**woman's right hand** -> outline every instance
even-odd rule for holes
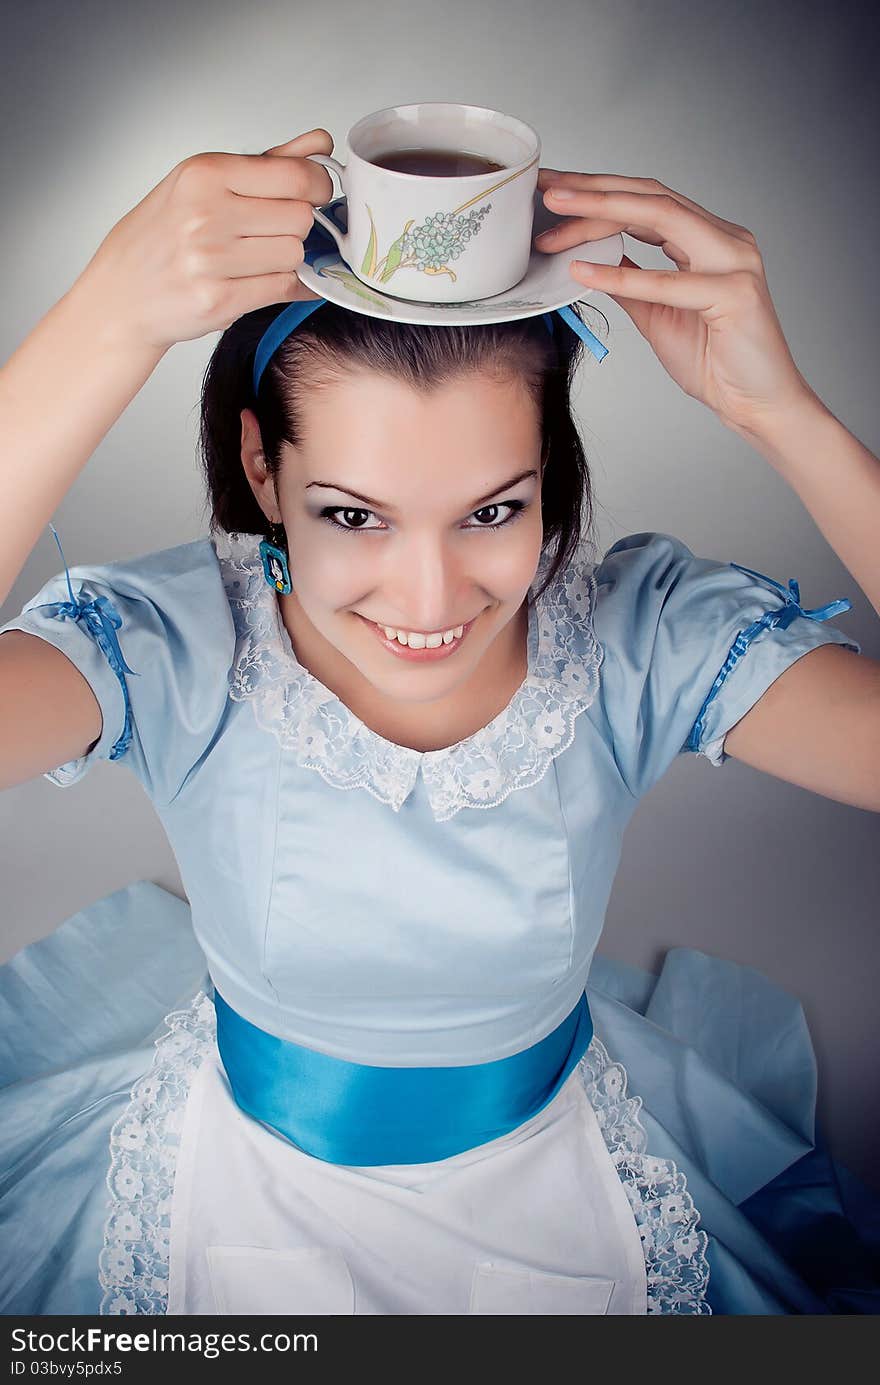
[[[313,207],[329,201],[335,193],[328,170],[304,157],[311,153],[332,154],[333,138],[319,127],[255,156],[206,151],[185,159],[111,229],[78,281],[89,285],[89,292],[103,299],[102,310],[129,340],[164,351],[177,341],[192,340],[228,326],[240,316],[266,305],[320,297],[300,283],[295,271],[305,258],[303,244],[314,222]]]

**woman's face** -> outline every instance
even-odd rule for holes
[[[276,490],[262,468],[255,415],[243,410],[242,458],[251,486],[266,516],[277,521],[279,506],[288,541],[292,593],[280,599],[288,628],[302,633],[306,644],[327,660],[322,640],[351,663],[378,694],[398,702],[428,702],[451,695],[472,676],[490,647],[520,609],[534,579],[541,550],[541,437],[535,409],[523,385],[474,375],[422,395],[401,382],[371,374],[353,373],[309,395],[304,406],[304,445],[284,449]],[[419,661],[403,658],[387,649],[376,625],[414,632],[443,632],[474,622],[445,657]]]

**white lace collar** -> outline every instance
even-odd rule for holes
[[[596,587],[592,564],[576,560],[559,574],[529,612],[528,675],[505,709],[483,728],[450,747],[422,752],[387,740],[361,722],[342,701],[297,661],[275,593],[265,580],[259,553],[260,535],[216,533],[211,539],[221,571],[237,634],[236,658],[229,676],[230,696],[235,701],[251,700],[257,723],[295,754],[298,765],[317,770],[329,784],[342,789],[362,787],[398,812],[410,795],[421,772],[435,821],[445,821],[463,808],[490,808],[542,778],[553,759],[572,743],[575,717],[591,705],[597,693],[602,652],[591,626]],[[532,588],[537,589],[549,566],[550,554],[542,555]]]

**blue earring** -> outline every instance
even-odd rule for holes
[[[268,585],[281,594],[288,594],[292,591],[287,552],[283,546],[283,538],[275,538],[275,530],[283,532],[282,526],[269,522],[273,533],[273,542],[264,539],[259,545],[265,579]]]

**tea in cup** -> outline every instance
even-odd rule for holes
[[[347,204],[346,230],[318,208],[313,217],[335,240],[342,258],[359,280],[383,293],[411,301],[457,303],[487,298],[511,289],[525,276],[531,256],[535,193],[541,148],[538,133],[518,118],[486,108],[450,103],[430,102],[382,109],[359,120],[347,134],[347,164],[320,153],[306,156],[337,175]]]

